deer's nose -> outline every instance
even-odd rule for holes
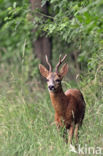
[[[53,85],[51,85],[47,88],[49,88],[49,90],[54,90],[55,89]]]

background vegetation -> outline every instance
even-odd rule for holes
[[[27,0],[18,1],[10,0],[0,0],[0,156],[35,156],[33,155],[41,156],[58,156],[79,155],[76,153],[70,152],[68,145],[66,145],[57,131],[54,121],[54,111],[51,105],[48,92],[46,87],[41,85],[41,80],[38,69],[38,63],[43,61],[39,57],[35,57],[36,52],[33,49],[33,42],[44,36],[52,39],[52,64],[54,68],[60,53],[64,54],[67,53],[68,57],[67,61],[69,65],[69,71],[67,76],[63,82],[63,86],[64,90],[76,87],[82,91],[86,102],[86,112],[84,122],[80,132],[79,144],[82,146],[86,145],[89,147],[99,147],[103,148],[103,10],[103,0],[77,0],[73,1],[63,0],[62,1],[56,0],[42,0],[40,5],[43,7],[47,4],[48,9],[48,13],[43,12],[41,8],[32,10],[31,13],[31,3]]]

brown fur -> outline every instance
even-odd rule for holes
[[[74,129],[75,131],[76,142],[78,142],[78,129],[81,124],[82,126],[83,117],[84,119],[85,107],[85,101],[84,101],[82,93],[77,89],[70,89],[68,90],[64,93],[62,89],[61,89],[56,93],[50,93],[50,95],[51,101],[55,111],[55,121],[58,128],[60,127],[64,127],[64,125],[66,129],[70,129],[69,136],[68,140],[69,140],[70,144],[72,142],[72,138],[74,133]]]
[[[82,121],[84,117],[85,107],[85,103],[83,97],[81,93],[78,89],[70,89],[68,90],[64,93],[62,89],[60,90],[62,91],[55,93],[57,94],[53,93],[50,93],[50,96],[52,104],[55,110],[55,120],[58,125],[58,126],[62,126],[63,122],[62,121],[63,119],[66,128],[69,129],[72,123],[77,124],[77,123],[81,125],[82,123]]]
[[[68,66],[69,65],[65,64],[64,65],[59,73],[48,71],[43,65],[39,65],[39,68],[41,73],[47,80],[49,90],[51,101],[55,111],[55,121],[58,128],[60,127],[64,127],[67,129],[69,129],[69,135],[68,140],[71,144],[72,140],[73,134],[75,134],[76,140],[77,142],[78,140],[78,130],[80,125],[82,125],[83,117],[84,119],[85,109],[85,102],[82,93],[77,89],[70,89],[65,92],[65,93],[63,92],[61,83],[62,79],[66,74],[68,70]],[[49,88],[49,87],[53,87],[54,88]]]

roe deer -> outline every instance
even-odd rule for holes
[[[69,130],[68,142],[71,143],[72,141],[73,134],[75,134],[76,140],[77,143],[78,141],[78,130],[80,125],[82,125],[83,117],[84,119],[85,109],[85,102],[82,93],[77,89],[71,89],[67,90],[64,94],[62,87],[61,82],[64,76],[67,74],[68,70],[68,64],[65,63],[59,72],[59,67],[65,59],[67,56],[66,54],[63,58],[62,60],[60,55],[59,59],[59,63],[56,65],[56,69],[55,72],[52,72],[52,69],[47,57],[46,55],[46,61],[49,66],[49,72],[43,65],[39,64],[39,67],[41,75],[45,77],[47,79],[48,89],[50,94],[50,98],[55,111],[55,121],[58,128],[61,127],[65,127],[66,131],[68,128]]]

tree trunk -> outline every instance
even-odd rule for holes
[[[33,41],[33,51],[35,55],[39,60],[40,58],[41,63],[47,67],[48,69],[48,67],[45,60],[45,55],[47,55],[50,62],[51,62],[52,55],[51,46],[51,39],[49,37],[43,36],[41,37],[40,35],[36,41]],[[43,13],[48,14],[48,10],[47,5],[46,5],[42,7],[41,6],[41,0],[30,0],[32,10],[36,11],[34,10],[37,9],[37,8],[41,10]],[[36,30],[33,30],[34,34]],[[39,16],[38,14],[37,16]]]

